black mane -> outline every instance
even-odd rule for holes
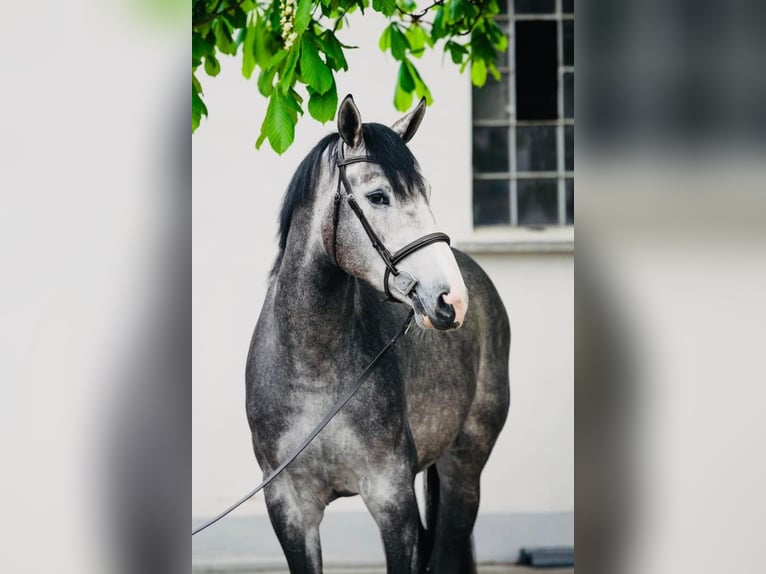
[[[423,182],[416,159],[398,134],[388,127],[377,123],[369,123],[362,126],[363,138],[367,153],[371,160],[379,165],[392,186],[394,193],[404,196],[408,189],[422,190]],[[330,148],[331,165],[334,169],[339,134],[335,133],[326,136],[312,149],[299,165],[290,182],[284,197],[279,216],[279,251],[272,270],[272,276],[279,270],[284,253],[294,211],[310,197],[313,190],[320,159],[326,150]]]

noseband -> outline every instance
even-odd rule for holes
[[[383,261],[386,267],[384,275],[384,289],[389,300],[396,301],[389,288],[389,277],[393,274],[395,287],[403,296],[408,297],[419,281],[408,272],[397,269],[396,264],[413,253],[431,244],[438,242],[445,242],[449,245],[451,240],[445,233],[437,232],[425,235],[411,242],[392,254],[385,246],[372,227],[362,210],[352,192],[351,186],[346,174],[346,166],[356,163],[377,163],[368,156],[360,156],[348,158],[343,157],[342,149],[343,143],[339,142],[337,165],[339,170],[338,185],[334,200],[333,229],[333,258],[337,264],[336,242],[341,200],[341,184],[344,188],[347,203],[362,225],[374,248]]]

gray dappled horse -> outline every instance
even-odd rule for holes
[[[269,514],[292,573],[322,572],[319,526],[326,505],[339,497],[360,494],[381,531],[389,574],[475,572],[471,535],[478,509],[480,475],[507,416],[509,401],[508,365],[510,333],[506,311],[490,279],[470,257],[450,247],[437,232],[429,205],[430,189],[407,145],[424,117],[424,101],[390,128],[377,124],[364,124],[350,95],[342,102],[338,114],[339,133],[324,137],[300,164],[289,186],[282,206],[279,251],[266,297],[253,337],[246,369],[247,393],[246,406],[257,460],[266,476],[280,464],[331,408],[338,397],[399,328],[412,308],[417,325],[385,356],[361,390],[289,468],[264,490]],[[395,264],[396,276],[373,243],[366,225],[386,248],[398,249],[429,233],[434,237]],[[414,489],[414,475],[426,469],[426,527],[421,524]],[[395,282],[403,277],[413,279],[403,286]],[[384,291],[399,304],[383,300]]]

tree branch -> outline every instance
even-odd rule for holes
[[[417,22],[421,18],[427,14],[431,9],[437,6],[442,6],[445,0],[434,0],[434,2],[430,5],[418,12],[414,13],[408,12],[397,5],[397,9],[402,16],[409,16],[413,22]]]

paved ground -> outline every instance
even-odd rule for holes
[[[538,573],[551,574],[574,574],[574,569],[535,569],[514,565],[504,565],[487,564],[479,566],[478,574],[534,574]],[[261,568],[231,569],[194,569],[194,574],[289,574],[286,570],[265,567]],[[385,569],[378,567],[339,567],[333,568],[329,567],[324,570],[325,574],[385,574]]]

